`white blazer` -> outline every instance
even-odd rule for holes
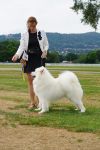
[[[45,51],[47,51],[49,47],[48,39],[47,38],[46,33],[42,30],[37,29],[37,38],[42,52]],[[23,51],[27,51],[28,47],[29,36],[28,29],[27,32],[21,34],[20,44],[18,49],[16,53],[20,59],[21,54],[22,56]],[[41,38],[42,36],[41,40],[38,35],[40,30],[41,34]]]

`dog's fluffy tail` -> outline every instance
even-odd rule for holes
[[[76,87],[80,89],[82,88],[80,83],[77,77],[73,72],[69,71],[67,71],[63,72],[63,73],[59,75],[58,79],[63,86],[65,86],[65,82],[68,87],[68,90],[71,86],[71,88],[74,87],[75,88]]]
[[[74,82],[79,82],[78,78],[77,77],[73,72],[69,71],[66,71],[62,73],[58,76],[61,78],[62,77],[73,81]]]

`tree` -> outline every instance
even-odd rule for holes
[[[81,22],[85,22],[83,23],[91,25],[96,31],[97,27],[100,17],[100,0],[72,0],[74,1],[74,5],[73,5],[72,9],[77,13],[81,12],[83,16],[83,19],[82,17]]]
[[[96,63],[97,60],[97,56],[96,51],[91,51],[93,52],[89,52],[87,55],[86,59],[86,63],[93,63],[91,64]]]
[[[66,56],[67,61],[73,61],[77,59],[78,57],[78,55],[73,53],[68,53]]]
[[[48,52],[47,62],[50,63],[59,63],[59,56],[58,52],[54,51],[52,52]]]
[[[86,61],[87,55],[85,54],[81,54],[78,59],[78,63],[86,63]]]
[[[7,61],[11,62],[11,59],[14,54],[16,51],[18,47],[19,43],[19,41],[10,40],[12,41],[9,40],[7,41],[0,42],[0,62],[4,62]]]
[[[100,63],[100,50],[97,50],[96,55],[97,55],[97,59]]]

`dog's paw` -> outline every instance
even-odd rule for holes
[[[46,112],[47,111],[41,110],[41,111],[37,113],[42,114]]]
[[[38,114],[42,114],[45,113],[41,111],[39,112],[38,113]]]
[[[87,110],[84,108],[85,109],[81,109],[80,112],[83,113]]]
[[[78,111],[80,109],[76,108],[75,107],[75,111]]]
[[[40,111],[41,109],[42,108],[39,108],[35,109],[35,111]]]

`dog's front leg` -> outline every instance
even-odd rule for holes
[[[42,102],[41,105],[42,103],[41,107],[42,105],[42,110],[38,113],[41,114],[45,112],[49,111],[49,105],[47,101],[45,100],[40,101]]]

